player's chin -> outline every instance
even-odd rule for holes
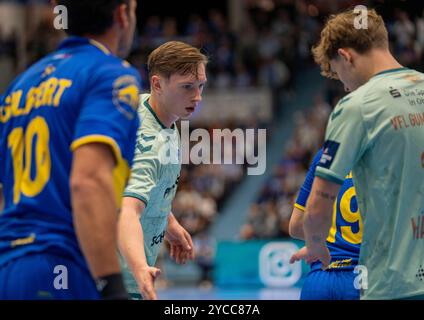
[[[187,108],[184,113],[181,117],[182,119],[186,119],[188,118],[193,114],[194,110],[195,109],[191,109]]]

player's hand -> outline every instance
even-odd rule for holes
[[[174,218],[169,224],[166,232],[165,239],[170,245],[170,254],[171,258],[175,260],[179,264],[185,264],[189,260],[194,260],[195,254],[193,243],[190,235]]]
[[[141,294],[144,300],[158,300],[157,295],[154,287],[154,283],[161,273],[160,269],[153,267],[148,266],[142,269],[137,273],[136,278],[137,283]]]
[[[331,258],[328,248],[325,244],[319,244],[309,247],[302,247],[299,251],[292,255],[290,262],[291,264],[297,261],[304,260],[309,264],[319,260],[322,264],[322,269],[326,269],[330,264]]]

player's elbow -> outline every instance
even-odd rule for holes
[[[292,218],[289,223],[289,235],[293,238],[298,239],[302,239],[303,237],[303,225],[298,221],[294,221]]]
[[[296,238],[296,231],[295,227],[290,219],[289,226],[289,233],[290,237],[295,238]]]
[[[303,220],[304,212],[299,209],[295,207],[294,207],[289,223],[289,235],[293,238],[303,240],[304,236],[303,227]]]
[[[141,216],[141,215],[145,208],[145,203],[138,199],[137,198],[129,197],[124,196],[122,202],[121,211],[120,215],[126,219],[129,219],[126,217],[136,217],[138,220]]]

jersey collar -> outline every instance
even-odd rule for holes
[[[90,44],[100,50],[107,55],[112,55],[112,53],[106,46],[99,42],[95,40],[83,37],[71,36],[62,41],[62,42],[59,46],[58,50],[64,49],[65,48],[78,46]]]
[[[405,67],[399,67],[401,68],[397,68],[385,70],[378,73],[373,76],[374,77],[384,74],[392,73],[402,71],[410,70],[409,68]]]
[[[153,109],[148,102],[148,100],[147,98],[144,102],[144,105],[151,113],[162,128],[163,129],[169,129],[162,123]],[[173,129],[175,128],[175,124],[174,122],[171,126],[171,129]]]

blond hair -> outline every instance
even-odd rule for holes
[[[160,75],[166,77],[168,80],[171,75],[176,74],[185,75],[190,73],[195,75],[197,78],[197,72],[199,64],[207,65],[208,59],[205,55],[201,53],[199,49],[180,41],[169,41],[156,48],[148,57],[147,65],[150,78],[154,75]]]
[[[388,33],[382,17],[373,9],[367,10],[367,29],[355,28],[355,22],[358,18],[358,14],[352,8],[344,12],[330,16],[321,32],[320,41],[312,50],[312,52],[315,62],[321,67],[322,75],[326,77],[337,79],[337,76],[331,71],[330,60],[336,58],[338,49],[343,48],[349,48],[353,49],[359,53],[364,54],[375,48],[388,49],[389,45],[388,37]]]

